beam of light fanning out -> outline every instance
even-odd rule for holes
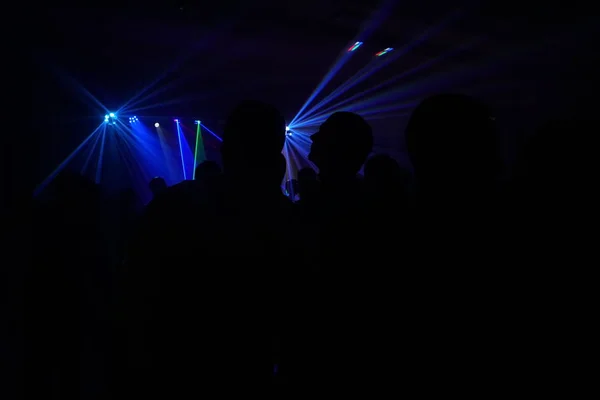
[[[185,167],[185,164],[183,150],[182,139],[181,135],[182,135],[180,126],[179,121],[178,119],[175,119],[176,126],[177,130],[177,134],[179,143],[180,153],[182,166],[183,178],[185,180],[187,179]]]
[[[291,123],[293,125],[297,118],[301,116],[304,111],[313,101],[329,83],[341,68],[345,65],[352,53],[353,52],[343,52],[338,57],[325,76],[317,86],[303,105],[293,119]]]
[[[96,170],[95,180],[96,184],[100,184],[100,183],[102,176],[102,169],[104,154],[104,150],[106,138],[106,126],[104,126],[104,127],[100,144],[100,150],[97,163]]]
[[[335,99],[339,96],[358,84],[371,76],[377,71],[387,66],[401,57],[407,54],[416,47],[424,43],[434,35],[439,33],[463,14],[457,11],[449,14],[443,18],[441,22],[432,25],[425,30],[400,49],[391,48],[387,48],[377,53],[372,62],[368,64],[360,70],[353,76],[341,85],[302,115],[296,118],[295,123],[302,122],[305,118]],[[382,60],[381,56],[393,51],[393,55],[384,57]]]
[[[208,128],[203,124],[201,122],[201,127],[208,132],[213,136],[219,141],[222,142],[223,140],[223,139]]]
[[[299,119],[305,110],[315,99],[334,77],[337,73],[346,63],[354,52],[346,49],[338,57],[325,76],[315,89],[290,123],[293,127],[295,121]],[[361,25],[360,37],[363,41],[370,37],[373,33],[391,13],[397,2],[396,0],[386,0],[372,12],[365,24]],[[357,43],[363,43],[357,41],[351,48],[355,47]],[[358,46],[352,50],[356,50],[359,46]]]
[[[201,123],[198,119],[194,122],[197,126],[196,136],[196,140],[194,156],[194,162],[193,179],[195,179],[196,167],[206,159],[204,147],[201,132]]]
[[[55,170],[50,173],[48,177],[37,186],[34,191],[34,196],[38,195],[47,187],[48,183],[52,181],[65,167],[86,145],[97,133],[105,124],[101,124],[68,156],[58,166]]]

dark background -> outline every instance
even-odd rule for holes
[[[218,134],[229,110],[241,99],[256,98],[276,104],[290,121],[325,74],[340,52],[355,39],[380,2],[352,0],[314,0],[277,2],[257,1],[180,2],[158,1],[148,3],[128,2],[118,5],[86,3],[85,7],[51,6],[37,16],[32,49],[33,69],[33,111],[36,130],[41,130],[38,157],[34,175],[41,181],[100,122],[104,112],[77,93],[75,82],[83,86],[109,109],[116,109],[145,86],[165,74],[158,88],[181,79],[180,84],[144,104],[149,104],[181,99],[181,103],[139,112],[145,115],[200,119]],[[431,79],[431,84],[410,94],[410,98],[418,100],[439,90],[471,93],[482,97],[494,109],[501,134],[501,147],[508,166],[524,139],[542,121],[562,115],[592,112],[598,63],[595,41],[598,25],[590,4],[580,6],[575,2],[559,6],[510,2],[446,2],[425,0],[416,2],[399,1],[351,60],[337,76],[335,82],[342,82],[371,60],[374,53],[386,47],[402,48],[450,12],[460,10],[462,17],[369,79],[361,88],[365,89],[470,40],[482,38],[479,44],[415,76],[399,82],[398,86],[412,84],[411,79]],[[376,149],[403,158],[403,130],[407,118],[388,118],[372,122],[376,136]]]

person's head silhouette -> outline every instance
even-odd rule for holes
[[[165,189],[167,188],[167,186],[166,181],[161,177],[155,177],[150,181],[149,186],[150,189],[154,197]]]
[[[285,159],[281,153],[285,139],[285,123],[284,119],[277,109],[270,105],[256,101],[245,101],[236,107],[228,118],[225,126],[221,150],[224,174],[239,180],[254,179],[257,184],[261,182],[276,183],[278,188],[285,172]]]
[[[81,202],[84,198],[86,202],[94,199],[98,199],[100,195],[100,188],[95,182],[77,173],[67,170],[61,172],[56,178],[52,185],[55,196],[60,199],[67,201]]]
[[[469,96],[457,94],[441,94],[425,99],[413,112],[406,129],[406,141],[409,154],[419,186],[446,190],[450,187],[472,190],[477,190],[491,183],[497,170],[497,162],[495,140],[495,123],[489,109],[483,103]]]
[[[373,137],[370,125],[360,115],[350,112],[337,112],[332,115],[320,126],[319,131],[311,136],[312,144],[308,158],[318,167],[321,180],[344,180],[355,176],[361,168],[372,149],[373,143]]]
[[[207,160],[199,164],[198,165],[195,170],[195,180],[205,182],[205,181],[213,179],[221,174],[221,168],[216,162]]]

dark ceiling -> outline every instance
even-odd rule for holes
[[[477,93],[511,121],[526,116],[532,121],[545,117],[544,108],[549,114],[576,106],[579,91],[589,87],[597,66],[593,43],[598,26],[592,13],[571,3],[569,8],[519,4],[515,2],[437,1],[361,1],[357,0],[237,1],[226,0],[206,2],[181,1],[127,2],[113,8],[88,3],[79,9],[55,6],[38,16],[33,52],[38,68],[37,106],[56,116],[95,115],[103,112],[77,94],[75,82],[85,87],[108,108],[117,108],[160,75],[164,79],[154,87],[165,91],[142,104],[181,102],[143,111],[139,114],[194,117],[209,121],[216,129],[234,104],[243,98],[259,98],[277,104],[288,119],[293,117],[343,49],[369,31],[363,47],[337,76],[338,84],[372,60],[374,53],[386,47],[401,48],[415,41],[430,27],[441,22],[451,13],[457,16],[442,29],[365,83],[366,87],[415,67],[424,61],[475,39],[478,43],[426,71],[430,77],[444,76],[447,71],[463,71],[478,78],[468,83],[451,75],[445,78],[443,89]],[[403,121],[381,121],[375,126],[378,146],[395,151],[400,146]],[[416,100],[428,94],[424,89],[413,93]],[[427,89],[433,93],[439,87],[432,83]]]

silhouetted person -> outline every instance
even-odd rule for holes
[[[159,193],[163,192],[167,187],[168,187],[164,178],[160,177],[155,177],[150,181],[149,186],[152,193],[155,198]]]
[[[322,182],[330,185],[347,184],[352,182],[356,179],[356,175],[364,163],[373,146],[373,137],[371,128],[365,120],[357,114],[349,112],[337,112],[332,115],[320,126],[319,131],[311,136],[312,145],[308,158],[319,168],[319,176]]]
[[[495,120],[488,107],[479,101],[468,96],[456,94],[441,94],[426,99],[413,111],[406,129],[406,141],[409,154],[415,173],[420,202],[432,202],[439,207],[451,203],[454,207],[458,205],[465,206],[473,204],[477,205],[493,192],[499,165],[496,144]]]
[[[415,226],[422,236],[420,246],[437,248],[447,253],[449,257],[457,257],[463,265],[477,265],[481,256],[496,251],[494,242],[488,237],[496,235],[501,217],[496,202],[499,197],[496,188],[499,163],[497,155],[495,121],[488,107],[478,100],[468,96],[456,94],[440,94],[426,99],[414,110],[406,127],[406,139],[409,156],[413,165],[416,182],[417,208]],[[421,255],[421,262],[425,262],[424,257],[435,254],[426,252]],[[462,252],[468,242],[472,251]]]
[[[596,184],[600,170],[598,154],[598,121],[566,119],[546,122],[530,139],[521,154],[516,170],[516,185],[513,202],[514,217],[511,221],[511,260],[518,259],[520,264],[506,268],[519,278],[511,286],[514,321],[521,333],[521,341],[515,347],[519,362],[517,371],[524,375],[530,369],[530,386],[552,388],[553,392],[569,394],[574,390],[584,390],[589,372],[585,359],[597,336],[597,330],[590,327],[589,315],[596,312],[592,293],[596,293],[595,272],[589,268],[590,260],[597,259],[597,239],[591,232],[597,228],[599,198]],[[548,354],[547,348],[553,348],[552,354]]]
[[[247,185],[269,188],[266,196],[272,196],[274,192],[281,192],[279,188],[282,177],[285,172],[285,160],[280,153],[285,140],[285,122],[276,109],[257,102],[247,102],[237,107],[230,116],[226,123],[221,151],[222,155],[224,173],[230,181],[234,180]],[[273,188],[273,181],[277,181],[277,190]],[[261,197],[261,191],[256,190],[255,194]],[[259,135],[259,139],[253,137],[253,133]],[[283,131],[280,130],[283,124]]]
[[[198,165],[195,170],[195,180],[202,182],[210,182],[216,180],[222,173],[220,166],[216,162],[207,160],[199,164]]]
[[[417,204],[413,235],[410,242],[411,266],[403,276],[412,283],[404,289],[407,296],[422,299],[406,315],[406,322],[415,328],[407,332],[407,339],[425,351],[410,351],[406,353],[407,360],[426,376],[432,376],[454,390],[475,390],[501,386],[509,377],[503,373],[510,367],[509,346],[504,329],[509,326],[505,318],[511,312],[500,308],[508,303],[499,301],[506,287],[512,280],[499,273],[506,265],[502,258],[505,250],[497,238],[500,234],[496,184],[499,163],[496,146],[495,120],[489,108],[477,99],[461,94],[442,94],[430,97],[421,102],[413,112],[406,128],[406,143],[416,178]],[[411,372],[409,377],[416,382],[422,378]],[[429,365],[423,360],[436,360]]]
[[[323,386],[342,387],[349,381],[356,382],[364,377],[368,360],[363,357],[363,351],[369,346],[371,336],[359,338],[350,326],[362,326],[367,322],[364,312],[369,306],[363,301],[370,289],[366,266],[370,252],[363,242],[367,220],[366,199],[362,183],[357,175],[372,149],[373,139],[371,127],[361,116],[349,112],[339,112],[330,116],[311,137],[312,143],[308,158],[318,168],[320,181],[319,190],[315,197],[315,204],[310,206],[301,221],[305,239],[303,243],[309,270],[317,279],[306,282],[306,288],[311,294],[297,320],[296,330],[298,337],[295,346],[295,370],[291,375],[296,382],[315,387]]]
[[[389,208],[399,208],[402,202],[408,205],[408,200],[410,180],[410,175],[405,171],[403,171],[398,162],[388,155],[381,154],[372,157],[365,163],[364,172],[365,183],[370,196],[380,210],[386,212],[393,211]]]
[[[41,207],[35,217],[33,269],[29,273],[27,311],[28,331],[32,333],[34,340],[28,344],[30,354],[33,358],[30,378],[37,384],[28,389],[44,391],[42,396],[31,397],[47,397],[50,393],[54,398],[73,399],[92,396],[91,384],[103,381],[107,378],[107,356],[109,351],[107,344],[110,338],[109,314],[111,277],[106,252],[110,242],[105,237],[106,227],[101,210],[101,194],[98,186],[87,178],[68,172],[62,172],[47,189],[53,193],[49,202]],[[93,395],[106,395],[106,386],[100,386]]]
[[[122,190],[119,194],[118,193],[116,214],[117,220],[116,234],[117,244],[117,255],[119,263],[123,261],[126,253],[126,249],[138,218],[139,208],[138,200],[134,190],[130,188]]]
[[[316,172],[310,167],[305,167],[298,171],[298,193],[300,198],[300,202],[304,204],[313,201],[315,197],[318,193],[319,185]]]
[[[285,197],[279,188],[287,166],[281,153],[285,137],[285,121],[275,107],[250,100],[236,107],[228,119],[223,133],[222,154],[223,174],[218,176],[217,184],[210,188],[186,182],[168,188],[147,207],[130,260],[136,295],[132,298],[138,321],[133,328],[137,355],[131,358],[140,361],[134,368],[137,381],[152,393],[161,393],[165,396],[195,392],[216,385],[225,389],[233,382],[242,386],[271,383],[273,371],[273,340],[280,328],[276,317],[284,315],[279,309],[285,302],[281,267],[291,239],[288,230],[292,204]]]
[[[312,144],[308,157],[318,168],[320,181],[318,199],[318,210],[315,215],[320,227],[318,232],[322,241],[319,245],[324,251],[323,256],[335,253],[334,248],[338,246],[346,247],[345,240],[354,240],[355,231],[360,231],[365,217],[366,198],[363,186],[357,175],[372,149],[373,139],[371,127],[363,118],[356,114],[348,112],[338,112],[330,116],[311,137]]]

